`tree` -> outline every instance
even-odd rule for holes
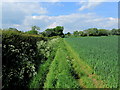
[[[118,29],[118,35],[120,35],[120,29]]]
[[[69,32],[68,31],[66,35],[68,36],[71,36],[71,33]]]
[[[84,32],[83,31],[79,31],[79,35],[82,36],[84,35]]]
[[[40,27],[36,26],[32,26],[32,30],[40,30]]]
[[[40,30],[40,27],[34,26],[30,27],[33,29],[31,30],[26,32],[26,33],[31,34],[39,34],[38,30]]]
[[[97,36],[98,34],[98,29],[96,28],[88,28],[90,29],[84,30],[84,33],[88,36]]]
[[[11,28],[5,29],[2,30],[13,31],[18,33],[22,33],[24,32],[17,30],[19,29],[13,28],[9,27]]]
[[[7,30],[14,31],[19,31],[15,28],[10,28]]]
[[[79,36],[79,31],[74,31],[73,34],[75,36]]]
[[[111,32],[112,35],[120,35],[120,29],[112,29]]]
[[[71,36],[71,33],[69,32],[68,31],[65,35],[65,37],[67,37]]]
[[[98,35],[101,36],[108,36],[109,35],[109,31],[105,29],[99,29],[98,31]]]
[[[57,27],[49,29],[46,29],[44,33],[43,32],[44,36],[50,37],[55,36],[65,37],[64,36],[63,31],[64,29],[65,28],[61,26],[57,26]]]

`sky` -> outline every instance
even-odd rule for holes
[[[40,27],[41,29],[41,31],[43,31],[48,28],[53,28],[57,26],[64,26],[64,33],[71,32],[78,30],[78,31],[83,30],[90,28],[100,28],[109,29],[118,28],[118,2],[93,2],[93,0],[91,0],[87,2],[57,2],[56,0],[53,2],[3,2],[2,5],[2,28],[11,28],[9,27],[16,28],[22,31],[27,31],[31,29],[32,28],[30,27],[35,25]]]

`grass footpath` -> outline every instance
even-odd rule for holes
[[[50,59],[48,60],[44,63],[45,64],[40,65],[38,72],[38,73],[33,79],[31,82],[29,87],[32,88],[43,88],[44,83],[46,79],[46,76],[49,70],[49,67],[52,61]]]
[[[44,88],[80,88],[80,87],[77,82],[74,76],[74,73],[70,62],[68,53],[64,46],[63,42],[61,40],[60,46],[59,44],[59,49],[57,51],[55,58],[52,63],[49,69],[49,73],[47,75],[46,81],[44,85]]]
[[[36,75],[34,76],[29,84],[29,88],[43,88],[44,84],[45,80],[46,82],[46,77],[49,71],[49,68],[52,62],[53,61],[56,54],[57,48],[58,50],[58,45],[60,40],[56,38],[57,39],[53,39],[46,43],[43,42],[39,42],[38,45],[39,48],[37,49],[43,50],[45,51],[43,52],[40,51],[40,53],[42,53],[48,56],[47,59],[48,60],[43,60],[43,62],[39,65],[39,69]],[[42,49],[41,48],[42,46]]]

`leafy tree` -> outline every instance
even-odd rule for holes
[[[10,28],[6,29],[1,29],[4,31],[11,31],[19,33],[23,33],[24,32],[17,30],[19,29],[13,28]]]
[[[75,36],[79,36],[79,31],[74,31],[73,34]]]
[[[120,29],[118,29],[118,35],[120,35]]]
[[[98,29],[96,28],[90,28],[86,30],[84,30],[84,33],[88,34],[86,35],[89,36],[97,36],[98,34]]]
[[[101,36],[108,36],[109,35],[109,31],[105,29],[99,29],[98,31],[98,35]]]
[[[67,37],[71,36],[71,33],[69,32],[68,31],[65,35],[65,37]]]
[[[26,32],[26,33],[31,34],[39,34],[38,30],[40,30],[40,27],[34,26],[32,26],[32,30]]]
[[[120,35],[120,29],[112,29],[111,32],[112,35]]]
[[[55,34],[60,36],[65,35],[63,33],[64,27],[62,26],[56,26],[58,27],[54,28]]]
[[[84,35],[84,32],[83,31],[79,31],[79,35],[82,36]]]
[[[71,33],[69,32],[68,31],[66,35],[68,36],[71,36]]]
[[[43,35],[49,37],[55,36],[59,36],[64,37],[63,31],[64,29],[65,28],[61,26],[57,26],[57,27],[49,29],[46,29],[44,33],[43,31]]]
[[[40,27],[36,26],[32,26],[32,30],[40,30]]]
[[[15,28],[10,28],[7,30],[14,31],[19,31]]]

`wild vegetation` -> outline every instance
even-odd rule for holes
[[[3,31],[2,36],[2,60],[4,61],[2,61],[3,83],[3,87],[15,87],[13,86],[22,87],[27,87],[27,85],[30,79],[35,75],[38,68],[38,66],[42,59],[42,54],[38,54],[37,46],[36,42],[38,41],[36,40],[46,40],[45,38],[36,36],[37,37],[24,34],[19,33],[14,31]]]
[[[12,28],[0,30],[1,32],[2,30],[2,77],[3,81],[2,84],[2,88],[12,88],[16,87],[33,88],[80,88],[78,89],[87,88],[119,88],[118,81],[118,71],[119,73],[118,64],[118,38],[120,34],[120,29],[114,29],[110,30],[93,28],[81,31],[75,31],[72,33],[69,32],[65,34],[63,33],[64,27],[62,26],[58,26],[54,28],[48,29],[42,32],[39,32],[40,28],[36,26],[33,26],[30,31],[25,32],[17,30],[16,28]]]

